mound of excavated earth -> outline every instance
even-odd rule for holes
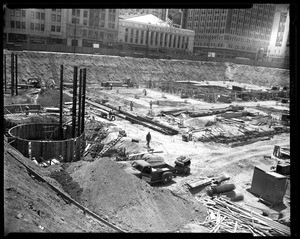
[[[206,215],[206,208],[197,202],[191,200],[187,200],[175,195],[169,190],[159,186],[153,187],[135,176],[126,173],[119,164],[106,158],[100,158],[91,163],[79,163],[79,168],[66,169],[68,170],[74,181],[78,182],[80,186],[83,190],[81,194],[81,202],[96,213],[103,216],[120,225],[125,229],[132,231],[165,232],[169,231],[174,232],[182,228],[193,219],[204,220]]]
[[[23,165],[18,162],[15,157],[27,165],[45,178],[49,182],[53,185],[63,190],[61,186],[53,179],[47,177],[50,169],[42,169],[24,157],[17,151],[5,143],[5,147],[13,156],[5,151],[4,156],[4,182],[3,186],[4,196],[4,234],[15,232],[113,232],[115,231],[89,217],[85,216],[83,212],[73,205],[66,202],[45,183],[32,177]],[[56,165],[57,170],[60,170],[59,165]]]

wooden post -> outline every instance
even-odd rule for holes
[[[59,136],[62,141],[63,137],[63,125],[62,120],[63,122],[62,118],[63,110],[63,65],[61,65],[60,78],[60,120],[59,122],[60,126],[59,128],[60,132],[60,136]]]
[[[73,104],[72,121],[72,138],[75,138],[76,136],[76,106],[77,90],[77,79],[78,67],[76,66],[74,66],[73,84]]]

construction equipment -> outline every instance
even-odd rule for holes
[[[134,175],[149,183],[150,185],[154,183],[161,182],[164,184],[170,183],[172,179],[175,175],[173,173],[174,168],[171,166],[165,163],[159,164],[154,166],[144,160],[136,160],[132,163],[132,167],[126,169],[126,172]]]
[[[30,85],[34,87],[35,88],[41,88],[42,84],[41,83],[41,79],[39,78],[29,78],[27,81],[27,85]]]
[[[181,156],[177,158],[176,157],[174,170],[175,174],[186,174],[186,175],[190,174],[190,171],[191,159],[185,156]]]
[[[286,146],[286,147],[278,145],[274,145],[274,149],[272,155],[271,154],[271,159],[275,159],[276,161],[276,162],[275,166],[271,167],[271,169],[275,169],[276,173],[278,173],[282,175],[290,175],[290,148]]]

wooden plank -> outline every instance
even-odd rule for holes
[[[195,181],[191,182],[188,182],[186,183],[191,189],[203,186],[207,186],[207,185],[211,184],[212,180],[213,179],[203,179]]]

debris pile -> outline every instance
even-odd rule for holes
[[[236,233],[251,233],[255,236],[290,236],[290,228],[275,221],[268,217],[259,214],[249,209],[245,208],[222,197],[212,199],[204,198],[198,199],[208,207],[208,214],[205,221],[200,224],[205,226],[209,228],[211,233],[223,232]]]

